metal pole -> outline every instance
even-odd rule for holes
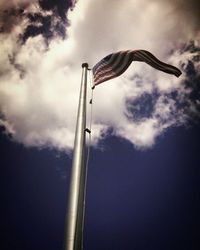
[[[87,81],[87,77],[88,63],[84,63],[82,66],[82,77],[80,93],[78,110],[76,128],[74,146],[74,151],[72,165],[71,179],[69,193],[68,211],[67,212],[65,229],[64,250],[79,250],[83,249],[82,243],[84,215],[85,199],[85,177],[86,173],[85,164],[85,140],[86,118],[86,103]]]

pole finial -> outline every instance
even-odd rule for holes
[[[82,66],[82,68],[86,67],[87,69],[89,65],[88,64],[88,63],[83,63]]]

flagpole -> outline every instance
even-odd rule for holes
[[[80,92],[77,119],[75,136],[73,157],[71,175],[68,203],[68,209],[66,217],[65,232],[64,246],[64,250],[79,250],[83,249],[83,227],[84,219],[85,197],[86,173],[85,156],[85,146],[86,112],[86,104],[87,82],[87,78],[88,64],[83,62],[82,67],[82,76]]]

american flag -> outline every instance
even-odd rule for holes
[[[99,84],[105,81],[109,80],[118,76],[125,72],[126,70],[132,62],[133,61],[137,61],[144,62],[148,64],[158,70],[162,71],[166,73],[176,75],[174,76],[179,77],[181,75],[181,71],[177,68],[174,66],[165,63],[156,58],[153,54],[148,51],[144,50],[129,50],[125,51],[121,51],[116,53],[113,53],[105,57],[100,61],[92,68],[94,79],[94,86]]]

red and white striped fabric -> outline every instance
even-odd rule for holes
[[[94,78],[94,85],[97,85],[105,81],[109,80],[118,76],[125,72],[126,70],[132,62],[133,61],[139,61],[144,62],[148,64],[158,70],[162,71],[166,73],[176,75],[174,76],[179,77],[181,75],[181,71],[177,68],[169,64],[167,64],[163,62],[158,59],[151,53],[145,50],[129,50],[125,51],[121,51],[116,53],[113,53],[107,56],[97,63],[92,69]]]

